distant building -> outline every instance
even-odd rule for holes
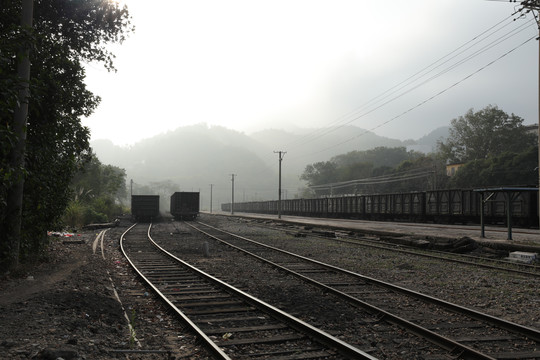
[[[454,176],[460,167],[464,165],[463,163],[459,163],[457,164],[450,164],[446,165],[446,173],[448,177]]]
[[[538,134],[538,124],[533,124],[531,125],[524,125],[524,128],[526,128],[527,132],[531,133],[537,136]]]

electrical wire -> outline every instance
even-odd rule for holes
[[[363,131],[359,134],[346,140],[331,146],[309,154],[310,155],[322,153],[347,143],[360,137],[367,133],[377,129],[409,113],[425,104],[430,101],[438,97],[472,77],[495,63],[529,42],[535,39],[538,36],[535,35],[503,54],[498,57],[494,60],[488,63],[465,77],[442,90],[430,97],[422,101],[416,105],[404,111],[398,115],[390,119],[383,122],[378,125],[371,128]],[[297,159],[302,156],[296,156]]]
[[[354,185],[369,185],[380,184],[397,181],[411,180],[412,179],[420,178],[432,175],[434,172],[432,168],[425,168],[420,168],[404,171],[397,173],[390,174],[367,178],[351,180],[347,181],[316,185],[308,186],[312,189],[318,189],[337,188],[349,186]]]
[[[332,124],[337,126],[318,129],[303,136],[293,144],[281,147],[290,149],[299,147],[329,134],[389,104],[399,98],[449,72],[466,63],[474,58],[499,45],[534,25],[532,20],[520,25],[504,35],[495,39],[475,50],[474,48],[484,43],[498,33],[512,24],[514,20],[508,22],[516,13],[497,23],[449,53],[428,65],[394,86],[371,99],[353,111],[340,117]],[[394,117],[341,142],[309,154],[310,155],[322,153],[352,141],[403,116],[445,93],[506,56],[535,38],[531,37],[477,70],[414,106]],[[292,155],[293,159],[304,157],[307,155]],[[370,106],[376,106],[362,113],[359,112]],[[466,55],[463,59],[456,59],[461,55]],[[474,50],[471,54],[465,54],[470,50]],[[441,70],[445,64],[449,65]],[[434,74],[437,69],[441,71]],[[457,61],[453,63],[449,63],[453,60]],[[428,75],[432,76],[426,79]]]
[[[336,124],[339,126],[318,129],[299,138],[293,143],[282,147],[289,149],[294,149],[327,135],[383,107],[416,89],[443,75],[518,34],[532,26],[535,21],[532,21],[522,24],[508,33],[496,39],[464,58],[450,65],[436,74],[411,88],[405,89],[463,53],[482,43],[514,22],[506,23],[513,16],[510,16],[492,26],[475,37],[414,74],[403,81],[370,100],[363,105],[347,115],[342,116],[335,122],[330,125]],[[395,117],[358,135],[317,152],[315,154],[329,150],[347,143],[373,130],[377,129],[406,114],[440,95],[476,74],[479,70],[461,80],[426,100]],[[366,110],[359,115],[359,111],[371,104],[376,104],[404,89],[405,90],[374,108]],[[498,60],[516,49],[515,48],[496,59]],[[293,155],[292,158],[299,158],[307,156],[307,154],[303,156],[299,155]],[[482,70],[490,65],[494,62],[492,62],[480,69]]]
[[[322,129],[318,129],[304,136],[305,141],[295,144],[298,146],[308,143],[336,130],[352,122],[357,120],[361,117],[365,116],[396,99],[415,89],[416,87],[397,96],[377,107],[360,115],[357,113],[373,103],[376,104],[419,80],[463,53],[468,50],[484,41],[513,23],[507,21],[513,17],[511,16],[499,22],[467,42],[422,69],[401,82],[371,99],[350,113],[340,117],[328,127]],[[447,72],[448,71],[444,71],[420,84],[422,85],[430,81]],[[460,65],[466,61],[462,60],[457,64]],[[508,23],[501,27],[498,26],[506,22]],[[452,65],[451,69],[455,68],[458,65]],[[347,120],[351,118],[352,116],[352,120]],[[469,59],[473,57],[469,56]]]

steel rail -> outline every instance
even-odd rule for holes
[[[502,265],[533,268],[535,270],[540,270],[540,268],[536,266],[525,264],[516,264],[505,261],[460,254],[459,256],[462,257],[479,261],[477,262],[454,258],[445,256],[446,254],[453,255],[457,254],[447,252],[430,250],[430,252],[434,252],[435,254],[424,253],[411,250],[400,249],[392,248],[390,242],[388,247],[375,244],[359,244],[358,241],[367,242],[375,242],[375,241],[363,239],[330,239],[332,240],[369,247],[380,249],[390,250],[411,255],[436,259],[462,264],[476,266],[484,268],[530,276],[540,277],[540,272],[533,272],[517,269],[513,269],[509,267],[504,267]],[[482,261],[487,262],[491,262],[495,264],[500,264],[501,266],[490,264],[482,263]],[[413,249],[415,248],[399,244],[402,246]]]
[[[471,317],[472,318],[492,324],[521,335],[535,341],[540,341],[540,331],[529,327],[518,324],[499,318],[462,306],[415,291],[403,287],[379,280],[328,264],[312,259],[293,253],[261,243],[214,227],[210,225],[199,222],[202,225],[207,226],[215,230],[223,233],[257,245],[283,253],[288,255],[323,267],[337,272],[349,275],[367,282],[387,288],[442,307]],[[206,233],[211,237],[213,235]]]
[[[212,355],[218,359],[229,360],[233,360],[226,354],[194,323],[179,309],[146,277],[141,272],[130,258],[125,250],[123,246],[125,235],[138,224],[136,223],[129,228],[120,236],[120,247],[123,254],[134,270],[146,283],[181,319],[196,335],[201,341],[206,349],[210,351]],[[148,236],[152,225],[150,223],[148,230]]]
[[[270,314],[300,331],[307,334],[318,341],[337,350],[341,354],[356,359],[376,360],[378,359],[353,346],[283,311],[250,295],[211,275],[204,272],[180,259],[157,244],[151,237],[149,227],[148,235],[149,239],[158,249],[171,258],[177,261],[206,279],[235,294],[238,295],[246,301]]]
[[[328,240],[353,244],[373,248],[385,250],[389,250],[401,253],[423,257],[437,259],[462,264],[476,266],[484,268],[520,274],[529,276],[540,277],[540,272],[527,271],[503,266],[511,266],[525,268],[540,271],[540,267],[534,265],[514,263],[506,261],[486,258],[462,254],[458,254],[434,250],[428,250],[431,252],[439,255],[430,254],[417,251],[415,247],[399,244],[400,247],[405,247],[413,250],[398,249],[396,244],[383,241],[384,244],[389,246],[381,245],[381,241],[358,238],[347,237],[347,239],[331,238],[312,233],[310,236],[321,238]],[[278,231],[287,231],[286,229],[282,229],[256,224],[257,226]],[[454,258],[445,256],[445,255],[462,257],[478,261],[478,262]],[[502,265],[500,266],[482,263],[482,261]]]
[[[357,359],[376,360],[378,359],[353,346],[335,337],[296,318],[291,315],[244,292],[204,272],[180,259],[157,244],[152,238],[150,233],[152,224],[150,224],[147,235],[149,240],[159,251],[205,279],[232,293],[236,294],[245,301],[270,314],[295,329],[328,346],[337,351],[342,355],[352,359]],[[151,286],[157,293],[185,319],[197,329],[197,335],[201,334],[206,339],[211,340],[188,318],[153,285],[138,271],[137,271]],[[223,353],[224,357],[228,355]]]
[[[208,236],[233,248],[270,265],[287,273],[297,277],[315,286],[324,290],[325,292],[333,294],[345,300],[354,305],[359,306],[371,312],[379,315],[379,318],[409,330],[414,333],[428,340],[446,350],[454,354],[458,354],[458,359],[475,359],[494,360],[496,359],[457,342],[391,313],[352,296],[297,272],[229,243],[226,241],[204,231],[198,228],[194,227],[195,229]],[[275,250],[275,248],[261,244],[264,246]],[[215,229],[219,231],[223,230]]]

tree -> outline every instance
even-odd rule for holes
[[[0,210],[0,272],[15,268],[20,258],[36,256],[46,243],[46,231],[59,220],[69,202],[70,194],[69,185],[74,173],[90,158],[89,130],[81,125],[80,118],[91,114],[99,103],[99,98],[86,89],[84,82],[85,74],[82,62],[96,61],[102,63],[108,70],[113,70],[113,55],[104,47],[111,42],[121,42],[132,29],[127,7],[121,7],[115,2],[104,0],[69,1],[65,0],[34,0],[34,27],[31,33],[25,32],[18,24],[21,7],[21,0],[1,0],[0,13],[0,83],[5,100],[0,100],[0,156],[0,187],[2,198]],[[13,130],[13,108],[18,100],[15,96],[18,82],[16,70],[18,42],[22,39],[31,43],[30,59],[33,65],[31,73],[25,164],[23,169],[15,169],[9,161],[15,143],[19,140]],[[9,201],[16,178],[24,176],[24,189],[21,237],[12,241],[14,224],[21,216],[14,215],[13,204]]]
[[[519,153],[504,152],[498,156],[475,160],[468,162],[463,166],[459,170],[450,180],[450,187],[461,188],[469,188],[491,186],[524,186],[535,187],[538,182],[538,174],[537,170],[538,162],[538,147],[532,146],[523,152]]]
[[[337,165],[331,161],[327,161],[325,162],[318,162],[312,165],[307,165],[303,173],[300,177],[301,180],[307,181],[309,186],[319,185],[333,182],[337,181],[336,174]]]
[[[445,188],[447,180],[445,165],[443,160],[435,154],[429,154],[402,162],[395,170],[394,174],[398,177],[405,179],[392,185],[393,191],[403,192],[406,191],[423,191],[429,189],[436,189]]]
[[[68,206],[62,218],[63,225],[75,228],[91,223],[101,223],[110,221],[124,211],[120,200],[126,199],[127,195],[125,170],[115,166],[102,164],[96,156],[92,154],[91,160],[86,163],[83,168],[76,173],[71,182],[72,196]]]
[[[86,201],[93,198],[104,196],[111,198],[115,202],[119,203],[123,200],[127,199],[126,178],[126,173],[124,169],[111,165],[104,165],[93,153],[90,160],[84,164],[84,167],[76,173],[72,179],[71,184],[72,191],[74,195],[73,199],[76,200]]]
[[[403,161],[422,156],[422,154],[414,151],[407,151],[406,147],[396,147],[392,148],[386,147],[377,147],[373,149],[362,151],[353,151],[346,154],[338,155],[331,159],[339,166],[349,166],[355,164],[364,163],[372,164],[373,167],[385,167],[394,168],[399,165]]]
[[[450,134],[446,142],[439,142],[438,147],[440,152],[447,161],[451,163],[463,163],[474,160],[486,159],[490,156],[496,156],[501,154],[506,151],[518,153],[523,151],[529,147],[534,146],[536,139],[535,135],[528,132],[526,128],[522,125],[523,119],[513,114],[509,115],[495,106],[490,105],[479,111],[475,112],[471,108],[465,115],[452,120],[450,130]]]
[[[300,179],[308,182],[308,186],[315,186],[328,184],[332,189],[332,193],[354,193],[358,191],[368,192],[395,191],[395,182],[387,180],[389,178],[363,182],[357,182],[353,181],[386,175],[391,176],[395,168],[405,161],[414,161],[422,158],[423,154],[413,151],[407,151],[405,147],[390,148],[384,147],[379,147],[365,151],[354,151],[333,157],[330,161],[324,162],[319,162],[312,165],[307,165]],[[340,184],[330,184],[332,183],[342,183]]]

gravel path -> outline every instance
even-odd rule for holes
[[[93,254],[92,245],[99,231],[87,232],[64,243],[65,238],[51,238],[50,250],[46,261],[0,280],[0,352],[3,358],[19,359],[94,359],[126,358],[125,354],[116,353],[112,350],[169,350],[176,359],[204,359],[208,357],[197,345],[195,339],[180,326],[174,324],[167,313],[148,291],[138,283],[118,251],[118,239],[128,223],[122,223],[119,228],[111,229],[105,236],[105,260],[99,250]],[[238,232],[248,236],[257,236],[276,246],[378,278],[463,305],[531,327],[540,328],[540,280],[527,277],[462,265],[451,264],[382,250],[364,248],[315,238],[298,238],[275,231],[252,226],[249,221],[215,216],[214,221],[234,232]],[[288,277],[272,271],[261,277],[243,267],[243,258],[228,252],[212,253],[210,257],[205,257],[202,249],[192,249],[193,254],[210,264],[233,264],[237,284],[246,288],[255,285],[266,289],[268,300],[284,307],[297,306],[296,313],[302,316],[302,304],[289,304],[286,299],[295,296],[294,282]],[[310,321],[330,327],[336,318],[335,311],[345,305],[328,302],[319,309],[322,316],[312,315]],[[375,349],[383,346],[385,341],[367,336],[358,341]],[[130,354],[128,359],[166,359],[167,355],[144,355]],[[402,344],[406,348],[413,348],[416,340],[412,337],[409,344]],[[135,333],[130,332],[128,320],[134,324]],[[404,358],[397,354],[389,354],[386,358]],[[211,221],[204,214],[201,219]],[[117,301],[115,290],[122,302]]]

